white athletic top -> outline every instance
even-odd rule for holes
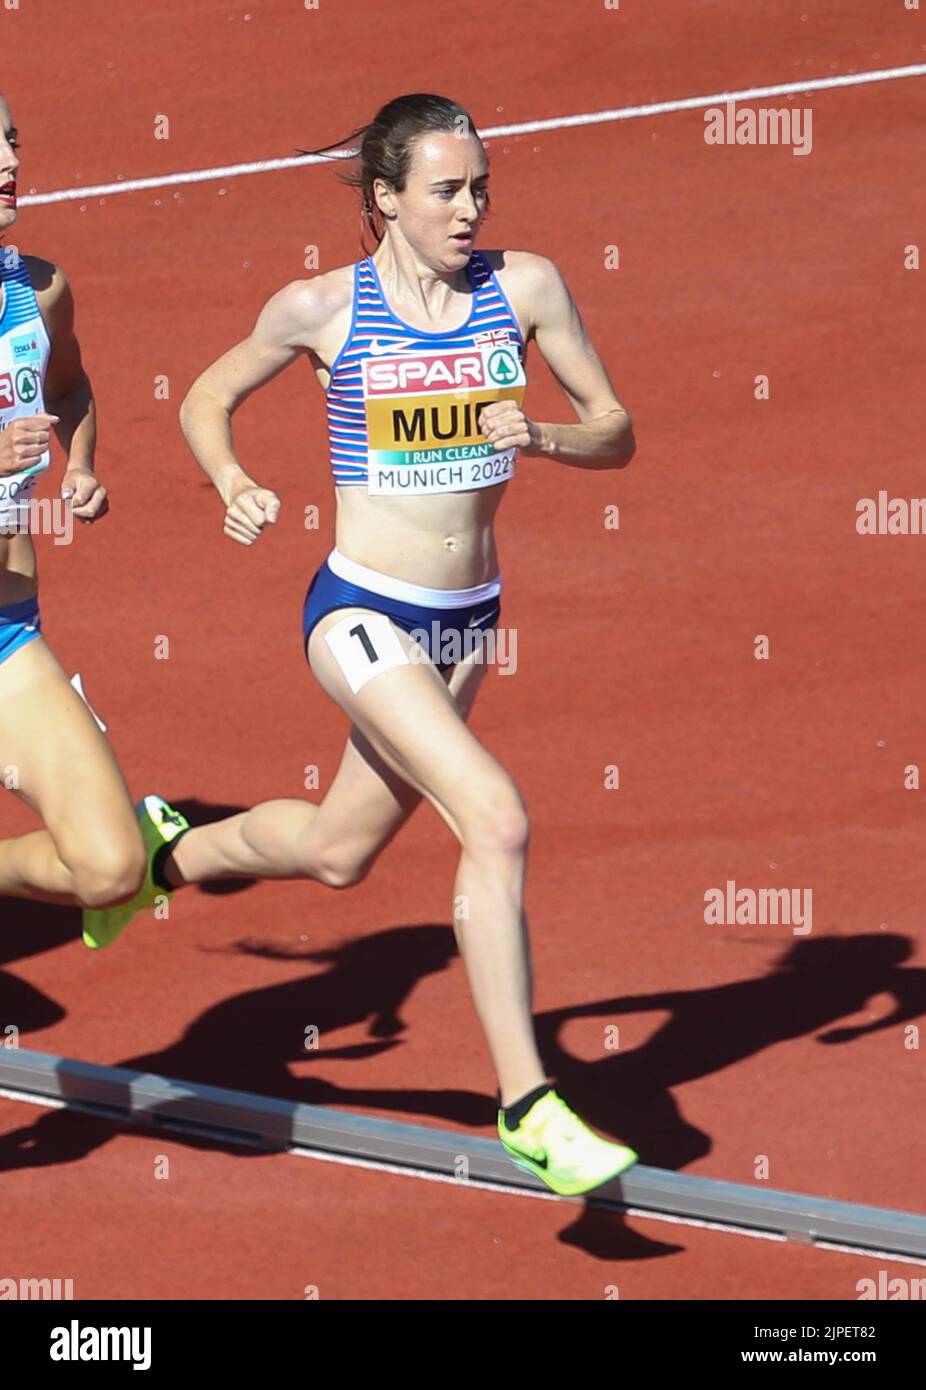
[[[16,419],[44,412],[44,384],[51,344],[25,262],[12,247],[0,247],[0,402],[0,431],[4,430]],[[50,466],[50,453],[47,449],[39,462],[25,471],[0,476],[0,528],[14,523],[17,529],[28,530],[29,501],[39,474]]]

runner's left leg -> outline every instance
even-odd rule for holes
[[[311,878],[337,888],[357,884],[421,802],[422,795],[386,765],[357,727],[353,725],[336,776],[320,804],[297,799],[279,799],[262,803],[245,812],[187,831],[165,858],[164,879],[171,887],[223,877]],[[466,659],[443,676],[464,720],[468,716],[488,666]]]
[[[0,768],[6,784],[41,817],[47,828],[0,841],[0,894],[64,905],[96,907],[127,901],[139,890],[146,868],[144,846],[127,786],[111,748],[84,701],[77,694],[44,639],[37,637],[0,664]]]

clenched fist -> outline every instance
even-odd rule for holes
[[[508,399],[483,406],[479,412],[479,429],[498,452],[514,447],[526,455],[539,455],[542,451],[541,432],[535,423],[527,418],[519,404]]]
[[[59,422],[60,417],[43,412],[34,416],[14,419],[0,435],[0,476],[7,476],[25,471],[38,464],[49,447],[51,426]]]
[[[247,483],[237,490],[227,506],[224,525],[224,534],[241,544],[252,545],[259,537],[265,525],[277,521],[281,506],[280,500],[271,490]]]
[[[103,516],[109,511],[107,491],[90,469],[68,466],[61,484],[61,496],[69,502],[74,516],[78,518],[85,524],[89,524]]]

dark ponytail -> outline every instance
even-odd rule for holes
[[[449,99],[431,94],[417,93],[395,98],[380,109],[371,122],[353,131],[342,139],[312,151],[299,150],[300,154],[319,155],[332,152],[349,145],[354,156],[359,156],[359,167],[338,176],[345,183],[361,192],[361,246],[365,252],[364,237],[369,231],[377,245],[381,242],[384,228],[382,215],[376,204],[373,192],[374,180],[381,179],[398,192],[404,191],[412,157],[414,141],[420,136],[433,132],[456,133],[462,138],[471,134],[480,138],[467,110]],[[360,140],[359,148],[353,143]]]

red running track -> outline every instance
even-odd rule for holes
[[[518,673],[486,683],[473,725],[521,785],[534,825],[527,898],[537,969],[537,1009],[548,1063],[593,1123],[634,1143],[647,1163],[749,1183],[765,1155],[770,1186],[915,1211],[922,1206],[922,1056],[903,1029],[923,1013],[921,801],[902,773],[924,759],[921,538],[856,534],[860,497],[916,497],[921,479],[923,278],[902,265],[924,222],[922,78],[795,96],[813,110],[814,149],[706,146],[700,110],[491,141],[495,204],[485,242],[541,250],[561,266],[637,425],[640,453],[626,473],[593,475],[524,459],[500,521],[507,624],[518,629]],[[23,209],[17,240],[65,265],[77,292],[80,333],[102,411],[100,470],[114,501],[107,522],[41,554],[44,630],[69,671],[80,670],[136,795],[154,789],[205,818],[303,789],[307,764],[329,784],[347,728],[305,669],[298,626],[304,589],[334,533],[320,392],[295,368],[241,412],[236,439],[250,469],[285,498],[279,527],[251,552],[223,540],[219,502],[186,455],[175,410],[195,372],[246,331],[269,293],[304,272],[305,247],[317,246],[322,270],[357,257],[356,206],[329,168],[314,168]],[[10,99],[25,136],[23,186],[49,190],[287,154],[343,134],[398,90],[446,90],[485,126],[918,63],[926,47],[921,15],[854,4],[577,7],[472,3],[455,19],[454,45],[428,5],[408,2],[384,30],[358,1],[307,13],[277,0],[231,8],[133,5],[131,15],[85,0],[79,25],[30,6],[0,17]],[[572,1239],[577,1209],[284,1158],[222,1153],[4,1103],[3,1179],[16,1206],[5,1247],[9,1271],[70,1273],[81,1297],[297,1297],[307,1282],[329,1297],[599,1297],[611,1281],[628,1297],[848,1297],[874,1261],[640,1221]],[[4,899],[0,1012],[38,1050],[490,1134],[492,1077],[448,929],[455,848],[438,817],[422,809],[362,886],[338,895],[315,884],[267,884],[177,895],[170,927],[137,925],[112,952],[91,956],[78,942],[77,914]],[[704,892],[726,883],[813,891],[813,930],[704,925]],[[537,418],[568,418],[567,404],[535,361],[527,409]],[[7,797],[0,832],[16,834],[35,820]],[[874,1032],[823,1037],[886,1019],[900,1000],[905,1020]],[[176,1178],[155,1184],[151,1153],[170,1152]],[[200,1229],[211,1240],[208,1262],[182,1253]],[[383,1039],[375,1022],[394,1008],[406,1028]],[[27,76],[34,53],[48,55],[43,82]],[[170,141],[152,138],[157,114],[170,115]],[[607,765],[620,766],[620,790],[604,790]],[[167,373],[171,400],[155,400],[155,377]],[[602,524],[609,503],[620,504],[620,530]],[[154,659],[157,636],[170,636],[170,661]],[[754,659],[756,635],[769,636],[770,660]],[[769,376],[770,399],[754,399],[756,375]],[[320,508],[320,531],[303,528],[309,504]],[[322,1034],[318,1053],[302,1047],[311,1024]],[[620,246],[620,270],[604,268],[609,245]],[[652,1263],[650,1241],[679,1246]]]

